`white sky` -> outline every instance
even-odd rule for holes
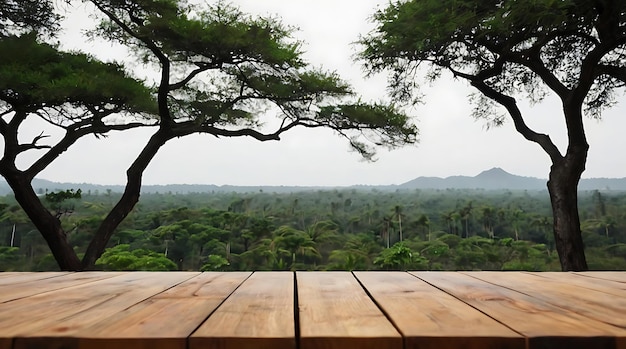
[[[486,130],[482,121],[474,121],[469,115],[471,110],[466,96],[472,91],[464,82],[442,79],[435,85],[424,89],[426,104],[410,109],[420,130],[420,144],[389,152],[381,148],[375,163],[363,162],[356,153],[350,152],[346,141],[327,130],[300,129],[286,133],[281,142],[259,142],[248,138],[220,139],[206,135],[188,137],[171,141],[160,152],[144,174],[144,184],[177,184],[181,183],[247,185],[304,185],[339,186],[358,184],[399,184],[420,176],[474,175],[495,166],[518,175],[547,178],[550,164],[547,155],[536,145],[525,140],[515,131],[510,121],[500,128]],[[350,44],[372,27],[367,20],[377,6],[385,5],[387,0],[237,0],[232,2],[251,14],[278,15],[287,24],[300,27],[295,36],[305,41],[306,58],[314,65],[337,71],[342,77],[351,81],[366,98],[380,100],[385,94],[384,77],[364,81],[361,68],[351,60],[356,48]],[[125,171],[150,135],[142,130],[111,135],[103,141],[89,136],[71,148],[39,177],[60,182],[87,182],[101,184],[124,184]],[[590,149],[585,177],[626,177],[626,158],[620,153],[626,148],[624,104],[605,113],[603,122],[587,120],[586,125]],[[526,110],[528,122],[537,131],[547,133],[563,148],[566,133],[557,100],[547,100],[542,104]],[[72,42],[88,48],[101,57],[114,57],[116,50],[108,46],[86,44],[68,29]],[[82,14],[72,18],[74,24],[88,19]]]

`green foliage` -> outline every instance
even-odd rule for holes
[[[161,269],[192,270],[413,270],[559,270],[551,229],[550,206],[545,192],[497,192],[462,190],[381,191],[344,189],[288,193],[236,193],[226,192],[178,194],[144,194],[140,209],[131,214],[112,238],[111,265],[98,264],[103,269],[146,269],[151,256],[163,262]],[[586,227],[585,240],[591,268],[605,270],[626,270],[626,218],[623,214],[626,204],[626,194],[605,192],[605,210],[597,210],[592,192],[579,193],[581,216]],[[44,240],[10,197],[0,198],[0,207],[5,207],[0,226],[0,249],[7,252],[0,266],[3,270],[53,270],[57,268]],[[92,205],[77,205],[73,214],[65,219],[67,225],[73,227],[69,239],[79,254],[83,252],[101,218],[100,205],[106,205],[114,194],[97,194],[82,191],[82,199]],[[393,220],[388,229],[391,248],[385,250],[386,242],[383,233],[385,213],[394,211],[401,206],[404,241],[399,244],[399,225]],[[446,217],[447,213],[466,210],[471,200],[473,209],[457,232],[450,234]],[[597,221],[612,221],[608,238],[604,225],[597,225]],[[424,217],[428,218],[430,234],[424,230]],[[14,248],[9,247],[14,224]]]
[[[19,270],[19,265],[22,259],[22,258],[19,252],[20,249],[16,247],[12,247],[0,246],[0,271],[10,271]]]
[[[45,194],[45,200],[50,203],[54,205],[58,205],[67,200],[72,199],[80,199],[82,191],[79,188],[76,192],[72,189],[62,191],[54,192],[50,192]]]
[[[199,270],[204,271],[221,271],[226,270],[224,269],[230,265],[230,264],[227,259],[223,258],[222,256],[216,255],[209,255],[206,261]]]
[[[140,194],[143,173],[158,151],[171,139],[199,133],[223,137],[251,137],[261,141],[279,140],[282,134],[297,126],[329,128],[348,140],[352,147],[369,159],[374,155],[367,143],[395,147],[415,142],[417,132],[409,117],[393,107],[360,103],[346,82],[334,73],[311,67],[302,57],[301,43],[291,37],[294,28],[286,27],[276,17],[253,17],[222,1],[193,5],[184,0],[128,0],[92,1],[96,12],[92,18],[99,25],[87,35],[95,39],[106,39],[135,53],[118,63],[104,63],[86,52],[63,52],[42,33],[44,28],[52,29],[58,19],[50,2],[0,0],[0,51],[6,53],[0,56],[0,122],[5,150],[0,171],[15,192],[19,202],[44,236],[63,270],[79,270],[92,268],[116,230],[133,209]],[[110,132],[134,129],[151,126],[154,132],[127,171],[126,194],[102,208],[101,224],[95,230],[90,219],[88,228],[79,230],[81,235],[94,234],[81,262],[69,243],[77,239],[71,232],[86,225],[62,223],[47,211],[28,184],[81,138],[88,135],[105,136]],[[237,246],[224,241],[213,232],[187,223],[153,232],[150,244],[165,243],[164,251],[180,266],[191,263],[196,270],[208,251],[239,263],[248,263],[245,258],[237,260],[265,238],[240,222],[234,222],[228,229],[241,225],[242,230],[235,230]],[[293,268],[309,267],[317,255],[313,246],[304,246],[287,261],[281,254],[292,247],[276,248],[275,263]],[[25,119],[38,118],[63,135],[53,138],[43,132],[29,141],[22,141]],[[24,153],[39,150],[38,155],[25,170],[17,170],[16,160]],[[269,109],[278,111],[274,129],[264,128]],[[143,81],[132,75],[139,71],[151,81]],[[185,259],[190,244],[194,252],[190,262]],[[277,242],[285,243],[283,235]]]
[[[0,51],[13,53],[0,56],[0,99],[16,109],[26,112],[35,112],[41,109],[59,107],[67,105],[93,108],[100,111],[121,111],[154,113],[156,108],[150,89],[138,80],[128,77],[120,65],[101,62],[87,54],[62,52],[50,45],[38,42],[34,34],[27,34],[17,37],[13,36],[0,39]],[[71,120],[76,120],[78,116],[68,110],[64,115]]]
[[[619,57],[625,44],[612,41],[624,33],[626,6],[624,2],[615,1],[602,5],[582,0],[553,1],[549,0],[531,1],[517,0],[504,2],[465,0],[413,0],[393,2],[373,16],[377,28],[361,40],[363,47],[360,57],[367,68],[373,72],[390,69],[395,73],[389,80],[396,97],[402,100],[410,98],[417,83],[414,78],[415,69],[422,62],[431,64],[430,78],[436,79],[444,68],[455,75],[473,81],[485,81],[496,91],[510,95],[525,94],[534,102],[541,100],[545,95],[541,85],[545,83],[550,89],[557,89],[553,78],[559,79],[566,88],[574,88],[579,80],[584,58],[595,48],[598,54],[604,56],[605,64],[616,68],[615,74],[597,71],[598,84],[589,92],[587,107],[590,113],[597,116],[602,108],[612,104],[614,96],[611,90],[621,86],[624,78],[618,71],[624,67]],[[476,96],[476,116],[487,117],[491,111],[492,101],[484,96]],[[503,121],[501,113],[492,121],[498,124]]]
[[[173,83],[168,86],[170,114],[174,119],[193,120],[196,126],[201,125],[201,132],[221,134],[215,127],[239,126],[256,127],[261,123],[259,117],[266,109],[275,106],[279,107],[284,124],[272,138],[294,126],[329,127],[348,139],[354,148],[367,157],[372,157],[372,149],[366,147],[360,133],[373,143],[394,147],[415,142],[417,132],[407,116],[391,106],[347,102],[352,99],[351,87],[336,74],[309,67],[302,58],[301,43],[291,37],[293,29],[282,24],[276,17],[253,17],[222,1],[204,6],[192,6],[183,1],[175,0],[162,1],[144,0],[140,1],[115,1],[98,5],[108,16],[92,34],[102,36],[115,42],[122,42],[133,48],[142,59],[160,66],[167,62],[180,71],[192,71],[185,77],[172,76]],[[260,134],[249,132],[239,134],[227,131],[227,135],[245,135],[263,138]],[[121,27],[116,20],[123,22]]]
[[[375,258],[373,262],[377,265],[386,270],[407,270],[412,269],[414,270],[425,269],[428,261],[417,253],[413,251],[402,242],[398,242],[389,248],[382,251],[379,256]]]
[[[0,0],[0,37],[21,32],[38,30],[50,34],[55,34],[55,30],[58,30],[60,16],[54,12],[52,1],[46,0]]]
[[[132,271],[136,270],[153,271],[166,271],[177,270],[176,264],[161,254],[149,250],[141,249],[130,250],[130,246],[126,244],[122,244],[106,250],[95,264],[105,270],[127,270]]]
[[[487,126],[503,125],[507,113],[514,123],[516,131],[526,139],[539,145],[552,160],[549,185],[554,209],[553,217],[562,223],[555,226],[555,242],[563,270],[587,270],[575,192],[585,167],[589,147],[584,128],[583,115],[600,118],[602,110],[616,103],[616,91],[626,86],[626,66],[623,58],[626,53],[626,1],[540,0],[481,1],[477,0],[409,0],[392,2],[372,16],[377,28],[361,39],[362,49],[359,56],[370,73],[390,71],[389,88],[394,101],[417,103],[418,76],[426,72],[426,80],[436,80],[445,72],[470,84],[477,92],[470,98],[475,106],[473,117],[487,119]],[[558,147],[549,136],[529,127],[517,100],[522,95],[532,104],[540,102],[549,92],[561,100],[568,138],[567,147]],[[515,239],[519,239],[519,230],[515,227]],[[559,148],[568,148],[564,154]]]
[[[326,106],[322,107],[317,115],[317,119],[332,126],[337,129],[349,128],[353,125],[357,125],[361,129],[370,131],[368,139],[378,146],[385,146],[389,148],[394,148],[402,144],[409,144],[417,142],[418,131],[416,127],[407,125],[406,115],[393,105],[357,103],[359,104]],[[359,141],[356,137],[350,140],[353,148],[360,154],[367,159],[372,159],[374,152],[366,143]]]

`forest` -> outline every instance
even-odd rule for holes
[[[337,188],[279,193],[275,192],[151,193],[144,193],[139,203],[114,233],[104,253],[96,262],[96,270],[192,270],[215,271],[248,270],[510,270],[559,271],[560,267],[552,231],[552,215],[547,191],[532,191],[449,189],[384,190],[373,188]],[[586,255],[591,270],[626,270],[626,192],[593,190],[579,192],[579,208]],[[30,221],[11,195],[0,197],[0,271],[41,271],[60,270],[43,237]],[[60,220],[75,251],[81,256],[103,217],[119,199],[120,194],[110,190],[82,192],[78,189],[38,194],[49,208]]]

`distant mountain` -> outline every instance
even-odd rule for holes
[[[546,190],[546,180],[532,177],[525,177],[511,174],[500,168],[494,168],[482,172],[476,176],[453,176],[444,178],[436,177],[419,177],[399,185],[382,185],[378,186],[362,185],[357,185],[346,187],[278,186],[250,186],[177,184],[167,185],[144,185],[141,191],[145,193],[172,193],[179,194],[196,193],[225,192],[250,193],[254,192],[283,193],[302,191],[335,189],[382,190],[387,191],[391,190],[432,189],[473,189],[496,190]],[[39,192],[63,190],[80,188],[84,192],[93,192],[105,193],[109,191],[116,192],[122,192],[124,187],[120,185],[99,185],[84,183],[60,183],[36,178],[33,182],[34,189]],[[626,178],[592,178],[590,179],[582,179],[579,185],[579,190],[603,190],[626,191]],[[4,180],[0,180],[0,195],[10,194],[11,190]]]
[[[509,173],[500,168],[494,168],[484,171],[474,177],[466,176],[453,176],[444,178],[434,177],[419,177],[398,186],[398,188],[407,189],[446,189],[450,188],[459,189],[512,190],[547,190],[547,180],[531,177],[527,177],[515,175]],[[592,178],[590,179],[581,179],[579,186],[579,190],[609,190],[626,191],[626,178],[615,179],[609,178]]]
[[[492,168],[492,169],[484,171],[474,177],[466,176],[453,176],[444,178],[434,177],[419,177],[410,181],[400,185],[399,188],[413,189],[417,188],[424,189],[446,189],[450,188],[461,189],[474,189],[497,190],[501,189],[520,190],[541,190],[546,189],[546,180],[537,178],[517,176],[509,173],[500,168]]]

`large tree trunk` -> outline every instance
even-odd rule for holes
[[[115,231],[119,225],[133,209],[139,200],[143,174],[148,165],[161,147],[172,137],[170,132],[166,129],[162,128],[152,136],[137,158],[129,168],[127,172],[127,183],[123,194],[118,202],[105,218],[99,227],[86,250],[82,263],[82,270],[90,270],[94,268],[97,260],[102,254]]]
[[[66,233],[62,228],[60,220],[47,210],[33,189],[30,181],[19,174],[14,175],[6,174],[5,177],[13,191],[17,201],[32,222],[45,239],[51,251],[61,270],[66,271],[78,271],[82,269],[82,265],[80,260],[68,240]]]
[[[567,155],[559,162],[552,165],[549,178],[548,185],[554,220],[554,235],[556,247],[560,260],[562,271],[581,271],[588,270],[580,226],[577,199],[578,184],[585,167],[587,152],[587,147],[574,148],[570,146]]]

